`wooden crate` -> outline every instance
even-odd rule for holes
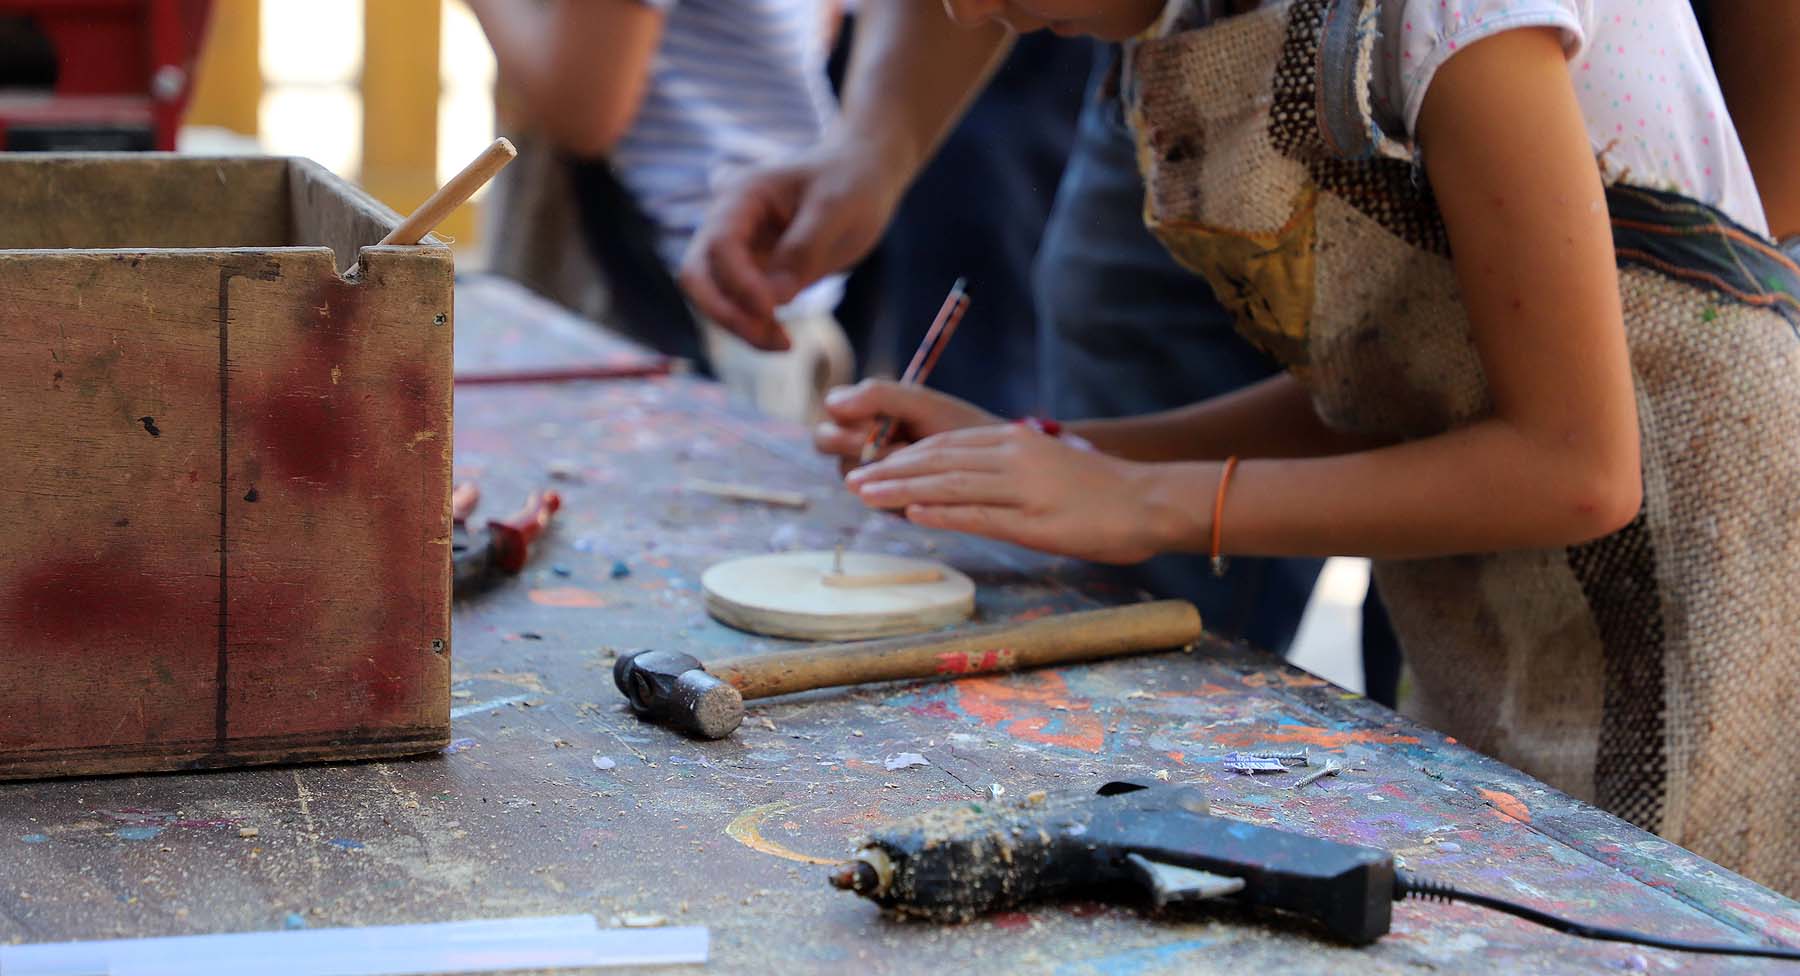
[[[373,247],[399,217],[310,161],[269,158],[209,159],[152,155],[0,156],[0,443],[6,447],[0,511],[0,779],[400,755],[433,750],[448,742],[450,661],[449,494],[451,455],[452,255],[439,241],[408,247]],[[348,282],[338,273],[360,260],[361,274]]]

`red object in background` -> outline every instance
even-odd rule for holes
[[[177,129],[188,99],[211,0],[0,0],[0,64],[11,63],[13,71],[35,73],[26,77],[0,77],[0,148],[11,150],[174,149]]]

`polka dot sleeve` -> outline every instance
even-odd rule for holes
[[[1754,231],[1767,232],[1761,205],[1688,0],[1383,0],[1371,93],[1377,121],[1389,135],[1411,143],[1421,105],[1438,69],[1462,48],[1501,31],[1544,26],[1559,31],[1568,59],[1571,81],[1605,179],[1679,193],[1716,207]]]
[[[1559,29],[1568,58],[1579,57],[1586,45],[1587,31],[1584,24],[1592,6],[1591,0],[1385,0],[1382,10],[1384,79],[1377,77],[1376,102],[1398,116],[1409,139],[1414,130],[1423,99],[1437,70],[1460,49],[1486,37],[1512,29],[1546,27]]]

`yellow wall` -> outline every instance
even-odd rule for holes
[[[214,0],[207,37],[196,70],[195,86],[187,117],[188,124],[222,127],[252,137],[257,133],[259,108],[263,84],[259,54],[260,30],[260,0]]]
[[[362,0],[363,42],[361,75],[357,85],[362,109],[360,172],[345,174],[361,183],[371,194],[403,214],[412,211],[436,188],[439,168],[440,58],[444,4],[459,0]],[[259,56],[262,29],[261,0],[214,0],[212,19],[196,72],[196,85],[187,120],[190,125],[215,126],[253,137],[259,135],[259,109],[267,86]],[[459,208],[437,231],[460,246],[473,243],[478,202]]]

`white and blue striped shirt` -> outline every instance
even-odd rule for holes
[[[826,76],[828,0],[644,0],[667,17],[637,116],[612,153],[612,162],[620,177],[659,228],[659,253],[672,268],[677,266],[718,190],[749,167],[778,162],[818,142],[836,118],[836,105]],[[810,290],[795,303],[828,312],[841,293],[841,280],[831,279]]]

